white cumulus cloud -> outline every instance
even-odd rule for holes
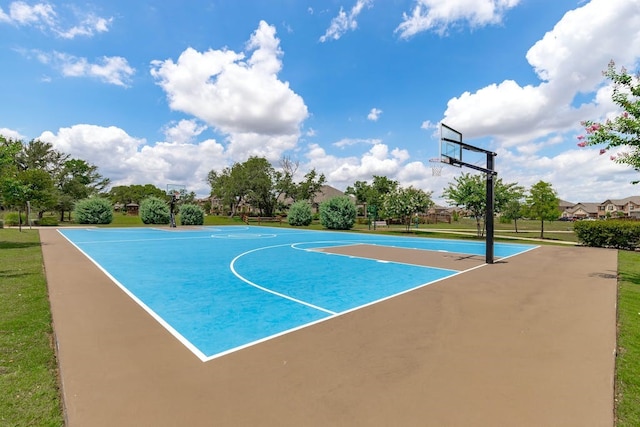
[[[174,129],[182,128],[181,132],[168,130],[167,135],[177,135],[176,140],[161,141],[149,146],[146,140],[133,137],[120,128],[81,124],[59,129],[57,133],[47,131],[41,134],[39,139],[52,144],[55,149],[98,166],[99,173],[111,179],[112,185],[124,185],[150,183],[162,188],[170,183],[186,185],[188,191],[193,191],[200,195],[207,195],[210,190],[206,181],[207,173],[213,169],[219,170],[227,166],[228,159],[224,156],[224,147],[213,139],[208,139],[198,142],[186,142],[184,136],[190,134],[194,138],[198,133],[199,127],[190,127],[189,123],[180,122]]]
[[[302,98],[289,87],[289,83],[278,79],[278,73],[282,67],[280,43],[275,28],[262,20],[247,44],[247,52],[238,53],[225,49],[200,52],[192,48],[186,49],[176,60],[153,61],[151,72],[157,83],[166,93],[171,108],[194,116],[227,135],[229,152],[234,159],[243,160],[250,155],[262,155],[273,161],[278,159],[284,151],[294,148],[300,135],[300,127],[309,114]]]

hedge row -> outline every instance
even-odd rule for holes
[[[640,221],[629,221],[603,220],[601,221],[579,221],[574,224],[574,230],[580,242],[586,246],[615,248],[620,249],[627,249],[631,250],[640,248]]]

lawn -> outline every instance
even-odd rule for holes
[[[618,350],[616,366],[616,409],[617,427],[632,427],[640,426],[640,252],[619,251],[619,259],[618,330]]]
[[[52,333],[51,316],[38,231],[25,229],[21,233],[16,229],[0,229],[0,397],[0,426],[63,426],[63,421],[57,379],[57,368],[52,343]]]

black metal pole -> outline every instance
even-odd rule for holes
[[[486,264],[494,264],[494,176],[495,178],[494,169],[494,153],[487,153],[487,169],[491,172],[486,174],[486,211],[485,215],[486,223]]]
[[[172,195],[171,197],[170,210],[170,227],[174,228],[176,227],[175,214],[175,210],[174,212],[176,198],[175,195]]]

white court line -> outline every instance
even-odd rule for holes
[[[319,251],[317,247],[307,249],[294,247],[299,244],[291,244],[294,249],[328,255],[332,255],[357,259],[362,259],[379,262],[380,263],[391,263],[401,265],[445,271],[458,272],[459,270],[450,269],[426,265],[415,264],[397,261],[387,260],[380,260],[382,259],[353,255],[349,255],[331,252],[327,252]],[[341,243],[345,241],[320,241],[316,242],[304,242],[301,244],[308,243]],[[332,246],[333,247],[364,245],[369,243],[356,243]],[[391,248],[405,249],[407,248],[392,246],[387,246]],[[430,249],[414,249],[429,252],[427,251],[434,252]],[[374,244],[370,246],[377,246],[382,247],[386,245],[383,245]]]
[[[279,247],[293,246],[288,242],[287,244],[283,244],[258,248],[247,251],[235,257],[230,264],[230,269],[237,278],[253,287],[263,291],[297,303],[335,316],[336,312],[332,311],[315,305],[295,298],[259,285],[247,279],[235,270],[235,262],[242,257],[251,253],[267,249]]]
[[[101,271],[110,279],[127,295],[139,305],[162,326],[197,357],[204,362],[209,358],[168,323],[134,294],[125,286],[121,283],[105,269],[95,260],[85,252],[59,230],[57,230],[65,239],[85,256]]]

